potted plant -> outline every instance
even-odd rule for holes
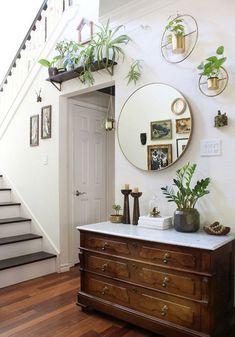
[[[169,34],[167,37],[167,42],[172,44],[172,52],[176,54],[181,54],[185,52],[185,28],[183,23],[183,19],[181,18],[176,17],[174,20],[167,19],[171,21],[169,21],[165,29]]]
[[[123,220],[123,216],[119,214],[120,210],[121,210],[121,206],[117,204],[114,204],[112,207],[112,208],[115,212],[115,214],[111,215],[110,216],[110,222],[115,223],[121,223]]]
[[[49,77],[53,76],[57,74],[58,74],[58,68],[54,66],[55,64],[58,60],[58,56],[56,56],[51,60],[53,61],[50,61],[46,59],[41,59],[37,62],[43,66],[47,67],[48,69]]]
[[[196,232],[200,227],[200,218],[199,213],[195,207],[197,200],[210,192],[207,189],[210,182],[210,178],[209,177],[197,181],[193,188],[190,186],[192,178],[197,166],[196,164],[190,165],[188,162],[186,165],[176,171],[176,179],[173,179],[174,185],[179,189],[176,193],[172,187],[165,186],[161,188],[164,194],[168,200],[168,202],[176,202],[177,208],[174,214],[174,226],[176,231],[183,232]]]
[[[206,61],[201,62],[201,64],[197,67],[200,71],[199,75],[202,75],[207,77],[207,84],[208,90],[218,90],[219,88],[219,77],[218,79],[220,69],[226,60],[226,57],[223,56],[224,52],[224,46],[219,46],[216,51],[216,55],[210,57],[206,59]]]

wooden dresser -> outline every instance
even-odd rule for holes
[[[138,226],[119,224],[112,224],[108,222],[78,227],[81,234],[80,260],[81,266],[81,288],[78,294],[77,303],[84,308],[93,308],[153,331],[167,337],[225,337],[231,324],[233,314],[234,292],[234,239],[232,235],[221,237],[209,236],[204,233],[179,233],[173,230],[160,231],[138,228]]]

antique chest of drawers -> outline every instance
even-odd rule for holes
[[[188,234],[175,232],[174,230],[160,231],[145,229],[130,225],[106,223],[97,224],[78,227],[81,234],[80,256],[81,286],[77,300],[78,304],[84,308],[93,308],[153,331],[167,337],[225,337],[232,322],[234,297],[234,239],[232,235],[221,237],[211,237],[204,233],[196,233]]]

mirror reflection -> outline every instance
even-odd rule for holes
[[[190,108],[184,96],[177,90],[169,85],[158,83],[152,83],[144,86],[136,90],[126,101],[121,111],[118,123],[118,137],[120,146],[124,155],[134,166],[143,170],[155,171],[164,169],[175,162],[178,158],[182,156],[188,145],[191,136],[192,128],[192,118]]]

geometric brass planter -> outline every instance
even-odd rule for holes
[[[183,54],[185,51],[185,36],[183,35],[178,35],[172,34],[171,40],[172,44],[172,52],[175,54]]]
[[[208,90],[218,90],[219,88],[219,81],[218,77],[211,77],[207,79],[207,86]]]

